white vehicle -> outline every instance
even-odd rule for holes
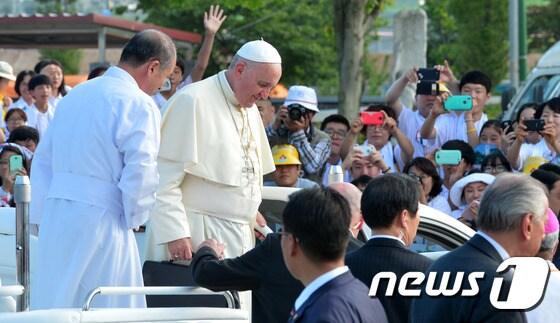
[[[240,309],[235,309],[230,293],[223,293],[229,308],[192,307],[186,308],[153,308],[139,309],[119,308],[112,309],[90,308],[91,300],[98,295],[109,294],[145,294],[150,295],[197,294],[208,294],[213,292],[199,288],[187,287],[164,287],[160,288],[148,287],[139,288],[115,287],[99,287],[85,300],[82,308],[68,309],[36,310],[28,312],[12,313],[0,313],[0,322],[95,322],[99,323],[120,322],[249,322],[249,313]],[[442,254],[461,245],[474,235],[474,231],[460,222],[447,215],[427,206],[422,205],[420,211],[420,222],[417,238],[414,249],[427,255],[432,258],[436,258]],[[15,232],[13,228],[15,223],[15,209],[0,209],[0,279],[5,282],[10,282],[10,286],[0,287],[0,312],[7,309],[15,310],[15,302],[13,298],[6,298],[21,294],[22,290],[21,286],[15,286]],[[279,231],[282,226],[281,216],[289,195],[299,189],[275,187],[265,187],[263,193],[263,201],[260,210],[267,219],[269,227],[275,232]],[[33,269],[34,247],[37,243],[36,239],[32,239],[31,246],[31,261]],[[136,236],[139,241],[143,241],[142,232]],[[141,243],[140,249],[144,248]]]
[[[545,53],[540,59],[535,67],[528,76],[526,80],[508,104],[507,110],[505,111],[502,120],[514,120],[519,109],[523,104],[532,102],[541,103],[546,101],[554,97],[560,96],[560,42],[558,42],[545,52]]]

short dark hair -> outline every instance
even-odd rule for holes
[[[37,87],[43,85],[48,85],[52,87],[52,82],[48,76],[42,74],[38,74],[38,75],[33,76],[29,82],[28,88],[30,89],[28,90],[33,90]]]
[[[490,166],[495,167],[496,165],[496,161],[499,160],[504,167],[505,167],[508,172],[512,172],[512,168],[509,162],[506,157],[505,157],[501,151],[495,151],[484,157],[484,158],[481,163],[481,170],[484,170],[485,167]]]
[[[35,142],[35,144],[38,144],[39,142],[40,137],[39,133],[35,128],[27,126],[21,126],[11,131],[8,139],[7,142],[14,143],[17,141],[25,141],[30,139],[31,140]]]
[[[503,130],[501,126],[501,122],[498,120],[493,119],[485,122],[482,126],[480,131],[479,136],[481,136],[483,131],[487,128],[492,128],[496,130],[500,135],[503,134]]]
[[[420,195],[420,186],[417,180],[408,175],[404,174],[393,173],[373,178],[362,194],[361,205],[362,214],[367,225],[371,228],[386,228],[390,227],[396,217],[404,210],[408,210],[414,217],[418,211]]]
[[[479,84],[485,87],[487,93],[490,93],[492,88],[492,84],[490,78],[484,73],[480,71],[475,70],[467,72],[461,79],[459,85],[459,89],[462,90],[463,86],[464,86],[469,83],[472,84]]]
[[[185,75],[185,68],[186,70],[185,64],[183,58],[178,56],[176,59],[176,66],[179,67],[183,76]]]
[[[527,109],[532,108],[535,110],[535,116],[537,111],[539,110],[539,104],[538,104],[534,102],[530,102],[528,103],[523,104],[517,112],[515,121],[519,122],[521,117],[522,112]]]
[[[175,46],[169,37],[162,32],[152,29],[147,29],[136,34],[126,43],[121,55],[119,63],[124,63],[134,67],[138,67],[153,59],[159,60],[162,69],[170,66],[172,60],[176,58],[176,51]]]
[[[333,114],[326,117],[321,124],[320,129],[320,130],[324,130],[327,124],[330,123],[338,123],[343,124],[346,126],[347,130],[350,130],[350,124],[348,120],[345,116],[338,114]]]
[[[549,107],[554,113],[560,113],[560,97],[555,97],[541,104],[538,108],[536,113],[535,114],[535,118],[540,118],[542,115],[543,111],[545,107]]]
[[[548,189],[550,192],[554,187],[555,183],[560,180],[560,175],[550,171],[546,171],[541,169],[537,169],[529,175],[545,185]]]
[[[351,181],[351,185],[352,184],[357,187],[364,186],[364,187],[368,185],[369,183],[369,182],[374,178],[368,175],[362,175],[357,178]]]
[[[108,64],[103,63],[95,67],[90,71],[88,75],[87,80],[90,80],[97,77],[102,75],[104,73],[109,69],[110,65]]]
[[[560,166],[550,163],[546,163],[541,165],[537,168],[539,169],[552,172],[557,174],[560,175]]]
[[[19,88],[26,76],[31,76],[31,77],[35,76],[35,72],[31,70],[24,70],[20,72],[19,72],[16,78],[15,83],[15,92],[21,97],[22,93],[21,95]]]
[[[474,164],[476,160],[476,156],[474,151],[472,147],[467,143],[461,140],[450,140],[446,142],[441,146],[441,149],[446,150],[460,150],[461,152],[461,156],[465,161],[468,165],[474,165]]]
[[[18,108],[12,108],[7,111],[4,117],[4,121],[7,122],[7,120],[14,114],[18,114],[26,123],[28,119],[26,114],[22,109]]]
[[[349,204],[342,195],[334,190],[329,188],[315,188],[311,189],[304,189],[290,195],[289,200],[284,210],[282,215],[284,227],[284,231],[293,235],[297,240],[303,251],[307,257],[314,261],[330,261],[339,259],[343,257],[346,249],[349,238],[349,229],[351,216]]]
[[[44,59],[37,63],[34,68],[35,73],[40,74],[40,71],[45,67],[49,65],[55,65],[59,67],[61,69],[62,73],[62,79],[61,84],[58,89],[57,89],[60,94],[60,95],[64,96],[67,94],[65,82],[64,77],[64,70],[63,66],[58,60],[52,59]]]
[[[440,194],[442,190],[443,181],[439,175],[438,171],[433,162],[426,158],[422,157],[417,157],[407,163],[404,168],[403,173],[407,174],[409,172],[410,168],[414,167],[418,169],[424,173],[432,178],[433,185],[431,190],[428,195],[429,197],[433,198]]]

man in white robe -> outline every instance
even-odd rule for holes
[[[61,100],[57,108],[57,114],[38,147],[33,161],[31,181],[32,187],[31,223],[39,224],[39,260],[36,268],[37,280],[33,287],[32,308],[81,307],[88,293],[98,286],[142,286],[141,263],[132,229],[145,222],[154,204],[158,178],[156,161],[159,144],[160,114],[150,96],[160,87],[175,65],[176,49],[170,38],[159,31],[147,30],[134,36],[125,46],[118,65],[108,69],[104,75],[77,87]],[[103,296],[95,299],[92,306],[105,307],[145,307],[145,296]]]
[[[255,105],[256,101],[268,98],[269,93],[281,77],[281,57],[272,45],[261,40],[246,43],[237,53],[228,69],[204,80],[192,84],[178,93],[169,101],[162,120],[162,140],[158,160],[158,169],[160,176],[156,206],[149,222],[146,250],[146,259],[159,260],[190,260],[194,247],[207,239],[215,239],[225,244],[224,257],[237,257],[254,247],[253,225],[262,199],[262,175],[274,171],[273,159],[259,112]]]

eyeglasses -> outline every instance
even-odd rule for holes
[[[498,173],[507,171],[507,169],[502,165],[497,165],[493,167],[491,166],[485,166],[483,169],[484,172],[489,173],[496,172]]]
[[[345,138],[346,134],[347,136],[347,131],[341,130],[326,129],[323,131],[331,137],[334,137],[335,135],[340,138]]]
[[[426,178],[430,176],[426,175],[418,175],[414,173],[408,173],[409,177],[410,176],[419,182],[422,183],[422,181]]]

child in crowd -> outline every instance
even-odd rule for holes
[[[29,90],[35,101],[31,110],[27,113],[28,125],[37,129],[41,137],[43,136],[54,116],[55,110],[54,106],[49,103],[49,98],[51,97],[52,89],[52,82],[49,77],[40,74],[33,77],[28,84]]]
[[[450,200],[458,209],[452,212],[452,216],[470,226],[471,228],[476,229],[476,220],[481,198],[487,186],[493,183],[495,177],[491,175],[483,173],[473,173],[456,182],[453,186],[450,192]]]
[[[442,93],[435,101],[432,109],[421,129],[421,136],[425,139],[435,139],[435,144],[437,148],[449,140],[458,139],[467,142],[473,147],[479,143],[478,134],[481,132],[482,126],[488,119],[484,111],[485,106],[490,98],[492,85],[488,76],[480,71],[472,71],[465,74],[461,80],[459,86],[462,95],[468,95],[472,97],[473,106],[472,110],[461,112],[447,112],[443,107],[443,101],[448,98],[448,93]]]
[[[350,131],[346,137],[341,149],[341,155],[345,157],[351,152],[360,132],[365,133],[366,139],[362,145],[365,149],[371,144],[381,155],[387,168],[381,170],[385,172],[392,171],[398,171],[397,164],[398,159],[403,165],[410,160],[411,160],[414,154],[414,148],[409,140],[406,136],[398,127],[395,112],[385,104],[370,105],[365,112],[383,112],[383,124],[379,125],[365,125],[360,118],[355,119],[352,124]],[[397,145],[393,145],[392,136],[396,139]]]
[[[528,108],[522,111],[519,122],[515,130],[516,138],[508,152],[508,159],[515,170],[519,170],[524,169],[526,164],[530,163],[529,159],[547,161],[551,161],[557,156],[560,151],[559,137],[560,129],[560,98],[553,98],[538,107],[532,119],[530,115],[531,110]],[[539,141],[535,142],[538,137],[532,132],[527,130],[525,122],[533,119],[541,119],[545,121],[544,128],[538,132],[541,137]]]

